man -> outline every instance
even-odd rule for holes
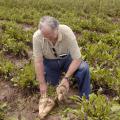
[[[90,77],[89,68],[88,64],[84,61],[82,60],[80,50],[76,40],[76,38],[71,28],[66,25],[59,24],[58,20],[57,20],[53,17],[49,16],[45,16],[43,17],[42,17],[38,26],[38,30],[34,33],[33,38],[33,52],[35,68],[37,78],[39,82],[40,91],[41,95],[43,95],[47,93],[47,82],[55,86],[59,84],[60,77],[62,72],[65,72],[65,76],[64,76],[61,81],[69,90],[69,79],[72,75],[73,76],[76,78],[78,85],[78,89],[80,97],[82,97],[84,94],[88,100],[89,99],[90,87]]]

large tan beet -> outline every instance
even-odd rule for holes
[[[61,101],[65,100],[67,98],[68,90],[64,85],[60,84],[56,89],[58,100]]]
[[[39,114],[41,114],[46,106],[47,102],[47,98],[41,98],[39,101]]]
[[[39,118],[42,119],[50,112],[55,105],[55,103],[52,99],[48,98],[42,98],[41,100],[40,98],[39,105]]]

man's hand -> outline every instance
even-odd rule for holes
[[[57,95],[58,100],[61,101],[65,101],[67,99],[67,95],[69,90],[69,83],[67,79],[63,78],[60,83],[56,89]]]
[[[47,83],[45,82],[44,69],[43,58],[42,57],[38,57],[34,59],[35,67],[36,75],[37,79],[39,82],[40,91],[41,97],[42,97],[46,96],[47,88]]]
[[[47,83],[43,82],[45,83],[41,83],[40,86],[40,91],[41,97],[46,97],[47,93]]]
[[[79,67],[81,63],[81,59],[76,59],[72,60],[71,64],[70,64],[68,69],[65,75],[65,77],[71,77],[74,73]]]
[[[66,86],[67,90],[69,90],[69,81],[66,79],[64,78],[62,79],[60,84]]]

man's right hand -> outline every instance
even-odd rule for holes
[[[43,57],[38,57],[34,59],[35,67],[36,77],[39,82],[39,87],[41,96],[45,95],[47,91],[47,84],[45,80],[44,72],[45,72],[44,68]]]
[[[40,91],[41,97],[46,97],[47,91],[47,83],[41,83],[40,86]]]

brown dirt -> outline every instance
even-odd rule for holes
[[[8,60],[9,60],[18,68],[23,68],[24,66],[25,65],[29,63],[31,61],[29,61],[31,56],[30,55],[29,60],[24,58],[20,59],[16,57],[15,56],[10,54],[6,54],[4,57]]]
[[[111,17],[112,22],[115,23],[120,23],[120,18],[118,17]]]
[[[27,92],[28,94],[24,93],[26,92],[18,88],[13,86],[9,81],[0,80],[0,101],[8,103],[7,104],[7,112],[6,110],[5,120],[39,120],[38,117],[38,105],[39,97],[40,97],[39,93],[35,92],[34,94],[30,94],[28,90]],[[70,106],[75,107],[75,105],[70,103],[69,101],[67,104],[62,104],[56,105],[54,109],[50,113],[44,120],[62,120],[60,113],[60,112],[65,109],[64,108],[70,104]],[[72,95],[77,94],[77,92],[73,90],[70,90],[69,95],[69,96]]]

